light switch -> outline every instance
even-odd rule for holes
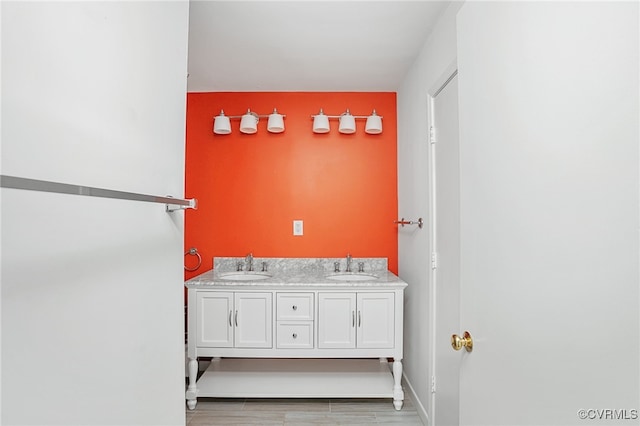
[[[296,236],[302,236],[303,234],[303,220],[294,220],[293,223],[293,235]]]

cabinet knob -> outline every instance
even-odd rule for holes
[[[297,337],[297,333],[293,333],[292,336],[295,340]]]
[[[296,311],[297,310],[297,306],[295,305],[293,305],[292,308],[292,310]]]

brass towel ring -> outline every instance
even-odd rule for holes
[[[201,265],[202,263],[202,259],[196,248],[190,248],[186,253],[185,251],[185,256],[189,255],[196,256],[197,256],[198,260],[198,261],[197,265],[193,268],[188,268],[185,264],[184,269],[187,271],[194,271],[198,269]]]

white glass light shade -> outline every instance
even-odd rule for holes
[[[348,109],[347,112],[340,116],[339,132],[345,134],[351,134],[355,133],[356,129],[355,118],[354,116],[350,114]]]
[[[213,132],[216,134],[224,135],[232,133],[231,132],[230,120],[229,117],[225,116],[222,110],[220,115],[215,117],[214,120]]]
[[[267,130],[272,133],[282,133],[284,130],[284,124],[283,115],[279,114],[275,109],[273,113],[269,115],[267,126]]]
[[[320,109],[320,113],[314,117],[313,126],[313,133],[328,133],[330,130],[329,122],[329,118]]]
[[[377,115],[374,109],[372,114],[367,119],[365,127],[365,132],[368,134],[378,134],[382,133],[382,117]]]
[[[249,110],[247,113],[242,116],[240,124],[240,132],[247,134],[256,134],[257,130],[258,117],[253,113]]]

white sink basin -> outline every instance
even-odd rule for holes
[[[325,277],[331,280],[342,281],[368,281],[377,280],[378,278],[376,275],[364,273],[336,273]]]
[[[272,277],[272,275],[268,273],[264,272],[242,271],[232,272],[222,273],[219,275],[220,279],[234,281],[250,281],[263,280]]]

